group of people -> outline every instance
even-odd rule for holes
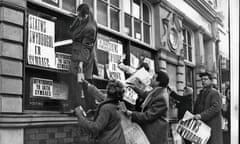
[[[92,119],[91,120],[84,116],[83,110],[78,107],[75,108],[75,113],[78,118],[79,125],[90,130],[96,136],[97,144],[126,144],[123,127],[121,125],[121,117],[119,113],[126,115],[131,121],[139,124],[151,144],[168,144],[168,135],[169,125],[167,117],[168,107],[166,94],[168,89],[171,96],[179,101],[178,107],[179,109],[178,118],[181,119],[186,110],[188,110],[194,113],[194,119],[201,120],[211,127],[211,137],[207,144],[222,144],[221,121],[221,99],[218,92],[212,88],[211,82],[212,76],[208,73],[203,73],[200,75],[202,82],[203,88],[198,96],[192,111],[192,97],[193,91],[190,87],[185,87],[184,92],[184,96],[179,95],[168,87],[169,81],[168,73],[161,71],[156,72],[152,77],[150,85],[152,89],[148,91],[144,91],[138,88],[134,85],[130,85],[138,95],[141,100],[138,104],[139,108],[134,110],[130,109],[123,109],[119,106],[119,102],[122,101],[125,87],[122,83],[116,80],[110,80],[106,86],[107,94],[104,94],[91,83],[92,75],[96,67],[94,48],[97,32],[97,26],[92,14],[87,4],[82,4],[77,8],[78,14],[70,28],[70,30],[73,34],[73,45],[71,71],[76,84],[72,86],[75,90],[79,89],[79,84],[83,87],[86,94],[85,98],[89,100],[96,99],[100,102]],[[147,69],[147,66],[142,65]]]

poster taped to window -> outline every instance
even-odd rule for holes
[[[45,79],[33,77],[31,79],[31,96],[36,97],[45,97],[52,98],[53,96],[53,80],[47,79]]]
[[[62,53],[58,52],[56,52],[56,68],[60,70],[68,70],[66,71],[70,70],[71,60],[71,54]]]
[[[28,17],[28,49],[27,53],[28,59],[28,64],[40,66],[44,67],[55,68],[55,49],[54,45],[55,37],[55,23],[46,19],[41,18],[30,14]]]

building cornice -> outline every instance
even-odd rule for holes
[[[183,0],[197,11],[205,18],[212,23],[215,22],[219,23],[217,24],[222,24],[222,20],[214,9],[210,6],[209,5],[208,3],[203,0]]]

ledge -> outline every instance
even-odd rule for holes
[[[66,125],[73,124],[73,125],[78,123],[76,117],[68,115],[69,114],[31,114],[33,113],[26,114],[28,113],[13,114],[1,113],[0,116],[0,128],[7,128],[26,127],[34,126],[53,125]]]

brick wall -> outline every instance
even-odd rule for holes
[[[26,1],[24,0],[1,0],[0,3],[0,112],[22,112],[22,97],[23,91],[22,93],[23,64],[23,50],[24,34],[23,36],[24,30],[24,13]]]
[[[24,131],[24,144],[86,144],[86,140],[84,143],[86,133],[82,128],[81,130],[78,126],[70,125],[65,125],[67,126],[50,127],[32,128],[26,128]]]

